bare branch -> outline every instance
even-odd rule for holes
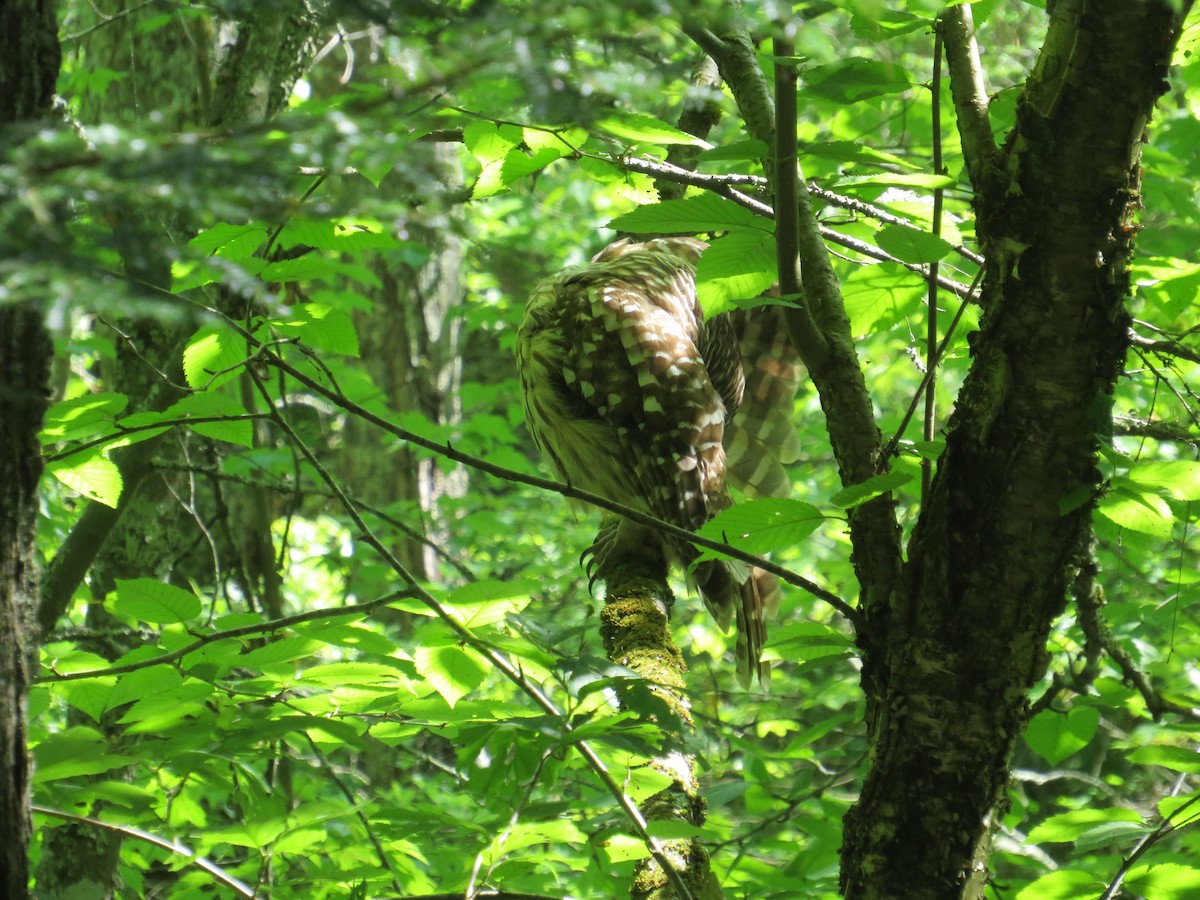
[[[971,181],[978,192],[991,180],[997,159],[995,140],[988,115],[988,102],[970,4],[963,3],[950,6],[938,21],[945,45],[951,88],[964,155]]]

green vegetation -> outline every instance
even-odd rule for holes
[[[15,0],[0,15],[0,78],[0,379],[0,545],[0,739],[0,820],[20,821],[23,741],[34,758],[27,871],[19,825],[0,826],[6,896],[70,897],[653,898],[1152,898],[1200,898],[1200,344],[1199,340],[1200,21],[1189,0],[761,3],[373,2],[62,2],[55,11],[62,67],[36,38],[43,0]],[[737,687],[731,645],[680,577],[669,629],[687,667],[680,706],[605,655],[599,591],[576,561],[596,536],[596,513],[553,492],[527,433],[512,349],[525,298],[538,279],[585,260],[620,234],[698,233],[713,242],[698,271],[707,315],[741,306],[778,281],[806,376],[789,412],[800,442],[789,499],[749,502],[703,536],[770,559],[819,590],[788,585],[770,631],[771,691]],[[670,754],[692,757],[706,810],[662,810]],[[796,135],[800,182],[781,164],[776,127]],[[687,877],[656,882],[653,852]],[[48,379],[46,410],[20,391]],[[11,702],[27,688],[27,736]],[[35,86],[57,77],[57,105]],[[779,253],[801,271],[779,277]]]

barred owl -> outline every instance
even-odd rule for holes
[[[517,355],[527,423],[539,449],[561,480],[693,531],[730,504],[725,439],[737,435],[741,460],[736,479],[756,493],[780,493],[779,463],[763,464],[761,435],[726,428],[742,401],[746,383],[733,320],[726,315],[704,322],[696,297],[694,268],[706,244],[691,238],[663,238],[637,244],[622,239],[604,249],[586,267],[569,269],[538,285],[530,296],[518,334]],[[591,551],[602,573],[608,557],[638,555],[683,564],[711,614],[725,630],[736,620],[738,680],[747,687],[755,674],[765,685],[770,665],[760,661],[767,608],[777,602],[778,589],[772,576],[739,563],[709,560],[698,562],[694,546],[620,517],[606,523]]]

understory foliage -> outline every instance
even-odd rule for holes
[[[645,800],[668,781],[646,761],[678,748],[697,756],[707,824],[651,826],[653,839],[700,836],[726,897],[838,897],[841,826],[870,763],[852,626],[829,602],[787,585],[767,650],[775,665],[770,693],[737,688],[731,646],[680,578],[671,624],[686,661],[693,728],[683,729],[639,678],[604,657],[594,596],[577,559],[595,535],[596,515],[548,490],[524,422],[511,349],[526,294],[539,278],[586,259],[619,234],[702,234],[713,242],[697,273],[707,314],[743,305],[777,280],[762,160],[769,150],[748,133],[729,92],[695,77],[702,54],[684,32],[697,4],[502,3],[410,4],[388,16],[367,2],[310,9],[311,38],[277,112],[235,121],[201,116],[191,74],[172,67],[186,115],[163,115],[134,89],[143,55],[178,32],[216,56],[229,23],[249,14],[240,3],[135,5],[63,4],[62,123],[28,135],[0,161],[3,303],[37,300],[56,341],[53,401],[41,435],[46,466],[37,539],[44,576],[40,676],[29,697],[35,796],[34,870],[48,879],[51,837],[71,827],[112,840],[117,896],[401,897],[486,890],[602,900],[625,894],[637,861],[651,852],[618,799]],[[1067,611],[1056,623],[993,843],[988,897],[1091,897],[1200,897],[1200,668],[1200,413],[1199,268],[1200,20],[1191,15],[1148,135],[1132,274],[1132,342],[1103,437],[1092,533]],[[844,488],[815,391],[803,384],[793,414],[803,453],[791,467],[792,499],[751,503],[711,536],[770,558],[854,607],[859,594],[846,526],[852,508],[890,491],[906,538],[921,509],[923,468],[936,462],[980,313],[965,296],[979,271],[970,191],[947,80],[933,81],[936,0],[746,5],[759,65],[797,69],[799,156],[830,247],[881,432],[897,449],[888,476]],[[974,2],[994,133],[1004,135],[1047,24],[1044,3]],[[911,412],[929,364],[930,265],[944,281],[936,300],[939,358],[930,428]],[[796,20],[795,57],[772,56],[772,22]],[[83,535],[93,511],[119,508],[122,526]],[[121,26],[126,53],[101,54],[90,41]],[[711,112],[703,138],[681,130],[681,114]],[[432,300],[449,269],[462,281],[443,309]],[[396,490],[387,472],[420,473],[416,490]],[[72,578],[66,547],[90,562]],[[731,11],[702,3],[715,29]]]

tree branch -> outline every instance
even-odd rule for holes
[[[971,181],[979,190],[992,178],[997,159],[995,141],[988,114],[988,102],[970,4],[960,3],[949,7],[939,20],[939,27],[945,47],[951,88],[964,156]]]
[[[81,823],[141,840],[159,847],[187,860],[189,864],[201,869],[242,897],[254,899],[257,895],[255,891],[247,885],[227,873],[206,858],[195,855],[191,849],[175,840],[168,840],[133,826],[117,824],[86,816],[79,815],[34,804],[31,808],[36,813],[70,821]]]

